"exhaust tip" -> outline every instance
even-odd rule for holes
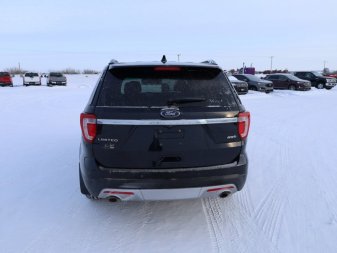
[[[230,191],[225,191],[221,193],[220,193],[219,197],[221,198],[225,198],[229,196],[231,193]]]
[[[108,199],[109,202],[119,202],[120,200],[121,199],[115,196],[110,196]]]

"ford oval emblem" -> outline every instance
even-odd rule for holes
[[[170,119],[171,118],[176,118],[180,116],[181,114],[178,108],[163,108],[162,110],[161,108],[160,114],[162,117]]]

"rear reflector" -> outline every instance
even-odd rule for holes
[[[234,188],[234,186],[226,186],[224,187],[216,188],[208,189],[207,192],[214,192],[218,191],[229,190]]]
[[[248,112],[242,112],[244,113],[239,113],[238,120],[238,132],[242,140],[245,140],[247,137],[249,132],[250,122],[250,113]]]
[[[82,113],[80,116],[80,121],[83,139],[91,144],[96,136],[97,126],[97,120],[95,115],[93,114],[88,114]]]
[[[133,192],[129,192],[115,191],[104,191],[103,193],[107,194],[122,195],[134,195],[134,193]]]
[[[179,67],[168,67],[164,66],[166,67],[155,67],[154,70],[157,71],[179,71],[182,69]]]

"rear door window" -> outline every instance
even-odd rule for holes
[[[216,68],[194,67],[154,67],[116,67],[108,71],[104,79],[103,84],[98,101],[98,106],[108,106],[117,107],[121,106],[150,107],[164,107],[175,101],[179,101],[179,107],[195,106],[222,107],[226,107],[230,110],[237,110],[238,106],[228,82],[221,70]]]
[[[279,76],[279,80],[282,81],[286,81],[289,79],[285,76],[281,76],[283,75]]]

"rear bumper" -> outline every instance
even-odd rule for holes
[[[238,94],[243,95],[248,93],[248,87],[235,87],[235,91],[236,90]]]
[[[247,94],[248,92],[248,86],[241,86],[235,85],[234,87],[237,93],[240,94]]]
[[[0,83],[0,86],[13,86],[13,83]]]
[[[48,84],[51,85],[65,85],[68,83],[65,81],[49,81]]]
[[[156,171],[151,169],[138,172],[135,170],[128,172],[124,168],[123,170],[102,168],[97,165],[94,159],[87,157],[80,157],[80,168],[84,183],[90,194],[96,197],[106,197],[103,192],[106,191],[133,190],[134,194],[138,196],[143,196],[146,192],[153,196],[153,190],[164,190],[171,193],[168,198],[164,198],[165,194],[161,193],[163,199],[175,199],[171,196],[176,194],[175,189],[183,190],[188,189],[193,194],[178,198],[195,198],[204,196],[204,191],[207,187],[229,185],[235,185],[235,190],[241,190],[245,183],[247,175],[248,161],[245,153],[241,153],[239,161],[228,165],[223,165],[198,168],[187,168],[180,171],[175,170],[169,171]],[[158,197],[152,198],[142,198],[145,199],[158,199]],[[146,190],[145,192],[141,190]]]
[[[220,185],[208,187],[179,188],[171,189],[152,189],[134,190],[130,189],[126,190],[114,189],[109,188],[101,190],[98,198],[103,199],[110,199],[126,201],[138,201],[153,200],[151,201],[160,200],[172,200],[183,199],[200,198],[220,196],[224,193],[226,195],[222,197],[225,197],[237,191],[236,185],[232,184],[228,184],[226,185]]]
[[[24,85],[41,85],[41,82],[37,81],[33,82],[35,81],[31,82],[24,82]]]

